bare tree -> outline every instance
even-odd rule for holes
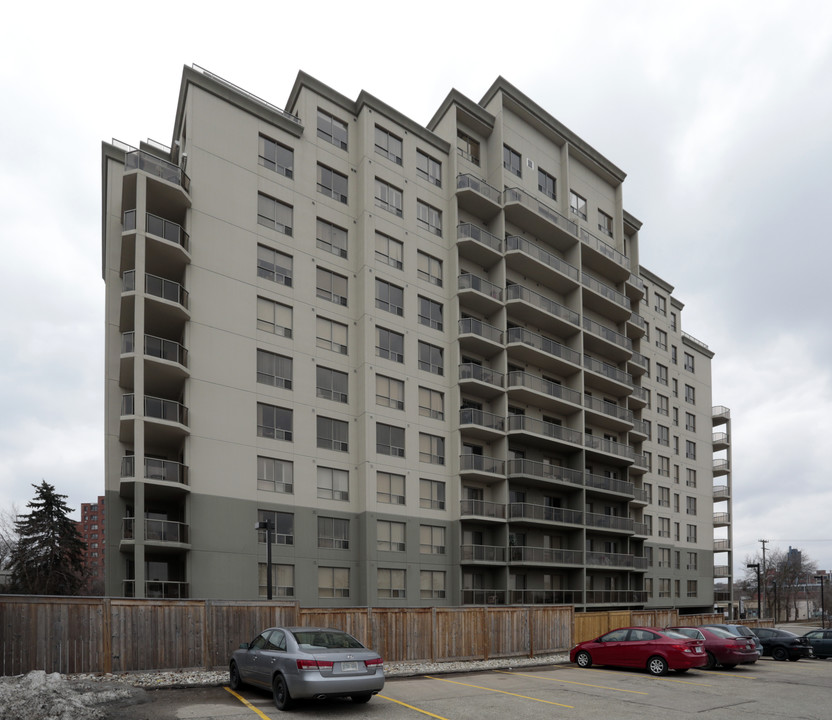
[[[10,563],[10,559],[13,551],[17,544],[18,536],[15,522],[17,518],[18,512],[17,506],[13,504],[7,508],[0,508],[0,569],[7,568]],[[1,579],[0,580],[0,591],[7,591]]]

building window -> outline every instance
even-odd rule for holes
[[[666,517],[659,517],[659,525],[658,536],[664,538],[670,538],[670,519]]]
[[[257,328],[261,330],[285,337],[292,338],[292,307],[272,301],[262,297],[257,297]]]
[[[657,423],[657,440],[658,444],[670,447],[669,446],[669,427]]]
[[[272,249],[266,246],[258,244],[257,267],[257,275],[276,283],[291,287],[293,276],[293,258],[289,255]]]
[[[666,316],[666,298],[658,293],[654,293],[655,303],[654,307],[655,311],[661,314]]]
[[[402,334],[376,326],[376,355],[379,357],[389,359],[395,362],[404,363],[403,347],[404,343],[404,337]]]
[[[687,524],[687,542],[693,543],[697,543],[697,526],[692,524]]]
[[[347,306],[347,293],[348,281],[346,277],[320,267],[316,268],[316,293],[317,297],[334,303],[343,306]]]
[[[444,555],[446,552],[446,537],[445,528],[441,526],[420,525],[420,554],[440,554]]]
[[[687,570],[698,570],[698,552],[687,552]]]
[[[442,274],[442,261],[435,258],[421,251],[417,251],[417,274],[419,278],[437,286],[441,287],[443,283]]]
[[[504,144],[503,153],[503,167],[513,174],[519,177],[522,177],[521,158],[520,154],[508,146]]]
[[[400,189],[376,177],[375,182],[375,205],[390,212],[399,217],[403,216],[403,194]]]
[[[385,157],[397,164],[402,166],[402,139],[379,126],[375,125],[375,151]]]
[[[349,568],[325,567],[318,567],[318,594],[319,598],[349,598],[350,594],[349,583]]]
[[[391,237],[377,231],[375,235],[376,243],[375,255],[377,260],[393,267],[399,270],[403,268],[403,243]]]
[[[380,454],[404,458],[405,456],[405,429],[398,427],[382,423],[376,423],[376,452]]]
[[[420,462],[442,465],[445,465],[445,440],[443,437],[432,435],[425,433],[419,433],[419,458]]]
[[[319,415],[317,418],[317,447],[323,449],[329,449],[342,452],[348,452],[349,448],[348,435],[348,430],[349,426],[347,422],[325,417]]]
[[[688,468],[686,470],[686,486],[689,487],[696,488],[697,484],[696,470]]]
[[[442,238],[442,212],[438,209],[420,200],[417,200],[417,225],[423,229]]]
[[[650,599],[653,597],[653,578],[644,578],[644,591],[647,598]]]
[[[672,380],[672,393],[673,397],[677,397],[678,399],[678,381],[675,377]]]
[[[346,325],[318,316],[316,319],[316,344],[318,348],[330,350],[339,354],[346,355],[348,351],[347,338],[348,329]]]
[[[671,552],[669,548],[659,548],[659,555],[658,568],[670,568],[670,552]]]
[[[685,399],[687,403],[695,404],[695,387],[685,384]]]
[[[687,431],[696,432],[696,418],[694,414],[685,412],[686,422],[685,427]]]
[[[657,377],[656,378],[657,382],[666,386],[668,383],[668,367],[656,362]]]
[[[441,163],[428,155],[417,149],[417,174],[432,184],[441,187]]]
[[[658,506],[668,508],[670,507],[670,492],[669,488],[660,486],[658,488]],[[669,532],[668,535],[669,538]]]
[[[293,362],[291,357],[287,357],[263,350],[257,349],[257,382],[288,390],[292,389]]]
[[[671,458],[659,455],[658,458],[658,467],[657,471],[658,475],[665,477],[670,477],[670,459]]]
[[[553,176],[541,169],[538,169],[538,190],[542,193],[553,200],[556,200],[556,180]]]
[[[318,548],[343,549],[349,549],[349,520],[340,518],[328,517],[324,517],[318,516]]]
[[[376,404],[380,406],[388,407],[399,410],[404,410],[404,381],[377,374],[376,377]]]
[[[686,514],[695,516],[697,513],[697,498],[689,496],[686,499]]]
[[[669,397],[659,394],[658,392],[656,396],[657,400],[656,413],[667,416],[669,415]]]
[[[324,367],[320,365],[316,367],[316,393],[317,397],[343,403],[348,403],[348,373]]]
[[[480,166],[480,145],[479,141],[473,138],[463,131],[458,129],[457,134],[457,148],[460,155],[474,164]]]
[[[294,566],[290,565],[273,563],[271,566],[273,597],[294,597]],[[268,594],[267,571],[267,563],[258,563],[258,572],[259,598],[266,598]]]
[[[276,439],[288,441],[292,441],[292,410],[263,403],[257,403],[257,435],[260,437]]]
[[[420,599],[442,599],[446,597],[445,578],[445,571],[436,571],[420,570]]]
[[[292,237],[293,231],[293,207],[262,193],[258,193],[258,223],[266,227],[270,228]]]
[[[293,493],[293,462],[262,456],[257,457],[257,489],[272,492],[277,492],[289,494]]]
[[[667,333],[663,330],[659,328],[656,328],[656,345],[659,349],[667,351]]]
[[[585,198],[570,190],[570,211],[585,221],[587,218],[587,203]]]
[[[444,393],[424,387],[419,387],[419,415],[439,420],[444,420]]]
[[[698,597],[698,580],[687,580],[687,597]]]
[[[377,520],[377,550],[391,552],[403,552],[406,550],[405,539],[405,523],[392,521]]]
[[[443,306],[442,304],[419,295],[418,300],[418,317],[419,323],[434,329],[441,331],[443,330]]]
[[[348,131],[346,123],[337,118],[325,111],[319,108],[317,112],[317,136],[342,149],[347,149]]]
[[[345,470],[319,466],[317,469],[317,498],[340,501],[349,501],[349,473]]]
[[[291,179],[293,176],[293,149],[277,142],[263,135],[259,135],[259,164],[286,177]]]
[[[686,458],[696,460],[696,443],[687,439],[686,444]]]
[[[445,510],[445,482],[436,480],[424,479],[420,479],[420,506],[423,509],[440,510]]]
[[[443,358],[443,352],[442,348],[420,341],[418,343],[418,357],[419,369],[442,376],[444,371]]]
[[[258,524],[267,522],[271,524],[272,532],[272,544],[294,545],[294,517],[293,513],[273,511],[258,509],[257,514]],[[258,532],[258,542],[265,544],[267,540],[267,531],[261,528]]]
[[[598,228],[601,232],[610,237],[613,237],[612,217],[599,209],[598,214]]]
[[[677,346],[673,345],[671,345],[671,360],[673,364],[677,364],[677,355],[678,351]]]
[[[317,186],[318,192],[339,202],[346,204],[348,200],[348,177],[334,170],[319,163],[317,167]]]
[[[686,352],[684,354],[684,370],[691,372],[695,372],[695,362],[694,355]]]
[[[671,598],[671,580],[668,578],[659,578],[659,592],[658,594],[659,598]]]
[[[406,598],[405,581],[405,577],[406,571],[403,569],[377,568],[377,596],[381,598],[394,599],[398,598],[402,599]]]
[[[348,235],[347,230],[322,219],[318,218],[316,224],[316,241],[317,247],[342,258],[347,258]]]
[[[379,471],[376,476],[377,492],[377,501],[381,503],[400,505],[405,505],[405,476],[403,475]]]
[[[375,304],[376,308],[392,313],[398,316],[403,316],[404,312],[403,307],[403,288],[377,278],[375,282]]]

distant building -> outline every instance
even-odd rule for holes
[[[81,503],[81,519],[76,525],[85,545],[84,554],[84,564],[89,573],[86,589],[86,593],[95,595],[104,594],[105,564],[105,496],[99,496],[97,503]]]

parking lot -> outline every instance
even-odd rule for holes
[[[277,711],[269,694],[248,688],[236,695],[226,688],[157,691],[150,694],[152,702],[119,711],[119,717],[128,720],[218,719],[235,720],[296,717],[323,718],[330,720],[373,718],[388,720],[461,720],[511,717],[515,720],[539,720],[540,716],[562,718],[603,718],[611,720],[666,720],[670,718],[694,718],[705,712],[710,720],[734,720],[745,718],[792,718],[802,720],[829,720],[832,660],[803,660],[799,662],[778,662],[765,658],[754,664],[729,670],[699,671],[656,677],[637,671],[600,668],[580,669],[573,665],[556,665],[540,668],[389,679],[382,693],[365,705],[356,705],[347,700],[300,702],[290,714]]]

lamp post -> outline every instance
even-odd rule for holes
[[[758,612],[757,619],[760,620],[761,618],[761,588],[760,567],[760,563],[750,563],[752,564],[747,564],[747,568],[753,568],[756,570],[757,584],[757,606]]]
[[[273,527],[271,521],[263,521],[255,523],[255,530],[266,530],[267,558],[267,599],[272,600],[272,543],[272,533]]]
[[[820,581],[821,595],[821,615],[822,629],[825,629],[825,617],[824,594],[824,583],[825,575],[816,575],[815,578],[816,580]]]

